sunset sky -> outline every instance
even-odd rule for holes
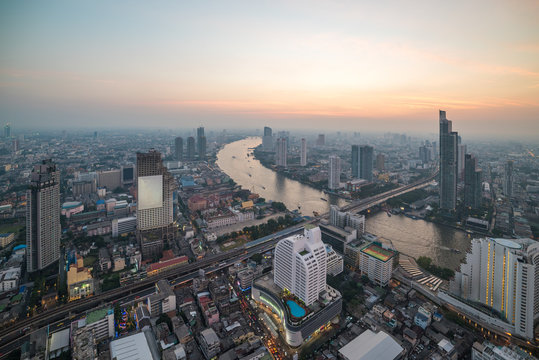
[[[415,1],[228,1],[1,1],[0,6],[0,123],[11,122],[15,128],[78,127],[192,127],[202,124],[209,128],[257,127],[268,125],[277,129],[318,128],[361,131],[437,132],[437,110],[445,109],[459,132],[531,137],[539,135],[539,3],[535,0]]]

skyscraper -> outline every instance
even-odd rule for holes
[[[316,145],[320,146],[324,146],[325,144],[325,134],[319,134],[317,140]]]
[[[329,159],[328,185],[328,189],[334,190],[339,189],[340,185],[340,179],[341,169],[340,158],[337,156],[330,156]]]
[[[300,166],[306,166],[307,162],[307,150],[306,139],[302,137],[301,142],[300,161]]]
[[[181,137],[176,137],[175,140],[175,159],[179,161],[181,161],[183,158],[183,138]]]
[[[204,134],[204,127],[199,127],[197,130],[197,151],[199,159],[202,160],[206,158],[206,138]]]
[[[482,187],[482,171],[477,168],[477,159],[473,155],[469,154],[465,154],[465,173],[464,180],[465,184],[464,191],[464,198],[465,206],[475,209],[479,208],[481,206],[482,194],[481,185]]]
[[[326,290],[326,277],[327,257],[325,246],[321,239],[321,235],[320,228],[316,227],[306,228],[303,235],[295,235],[279,241],[275,247],[274,268],[274,284],[283,289],[287,289],[299,298],[308,306],[318,300],[320,293]]]
[[[26,194],[27,199],[26,212],[26,221],[27,271],[32,272],[43,269],[57,261],[60,257],[61,224],[60,223],[60,173],[55,164],[50,160],[45,160],[40,164],[35,166],[31,174],[31,179],[30,186]]]
[[[373,180],[373,147],[365,145],[359,148],[359,178],[364,179],[370,182],[374,181]]]
[[[464,144],[458,144],[458,181],[460,181],[464,180],[465,174],[465,166],[466,160],[467,146]]]
[[[6,123],[8,124],[5,124],[4,129],[4,137],[6,138],[10,138],[11,136],[11,127],[10,123]]]
[[[355,178],[359,178],[359,146],[357,145],[352,145],[351,162],[351,176]]]
[[[272,129],[269,127],[264,127],[264,134],[262,140],[262,147],[264,151],[272,151],[273,149],[273,142]]]
[[[137,229],[137,236],[142,252],[143,258],[148,259],[159,257],[163,251],[164,241],[172,241],[174,237],[173,214],[173,193],[176,188],[176,183],[173,177],[162,163],[161,154],[157,151],[151,150],[147,153],[137,153]]]
[[[446,112],[441,110],[439,111],[439,120],[440,130],[439,134],[440,140],[440,182],[439,187],[440,191],[440,208],[444,210],[454,210],[456,206],[457,190],[457,179],[458,171],[457,167],[458,157],[458,133],[452,131],[452,122],[446,118]]]
[[[279,138],[277,139],[276,152],[276,165],[279,166],[286,167],[287,165],[287,142],[286,138]]]
[[[534,320],[539,316],[539,288],[537,284],[539,273],[539,243],[530,239],[502,239],[484,238],[472,240],[471,251],[466,256],[466,262],[461,265],[450,285],[451,293],[466,300],[480,303],[487,307],[495,309],[498,313],[494,318],[498,322],[495,326],[505,328],[506,332],[529,339],[534,338]],[[466,308],[472,308],[468,304]],[[499,317],[504,319],[505,323]]]
[[[513,161],[509,160],[508,160],[505,165],[503,188],[504,195],[508,197],[511,197],[513,192]]]
[[[431,161],[432,157],[432,148],[428,145],[423,145],[419,147],[419,159],[423,162],[421,163],[425,164]]]
[[[376,157],[376,167],[378,171],[384,171],[385,167],[385,158],[384,154],[380,153],[378,153]]]
[[[195,156],[195,138],[193,137],[188,137],[187,142],[187,159],[190,160],[194,160]]]

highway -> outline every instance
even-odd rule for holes
[[[157,281],[164,279],[170,281],[173,287],[189,281],[198,275],[198,270],[204,269],[207,274],[248,258],[254,254],[264,252],[272,249],[277,241],[285,237],[300,231],[307,223],[318,223],[319,220],[328,216],[326,213],[277,233],[258,240],[265,240],[246,249],[244,247],[218,254],[209,256],[205,258],[175,269],[170,270],[134,283],[93,296],[70,302],[57,308],[48,310],[30,317],[16,321],[9,326],[0,329],[0,358],[21,345],[23,341],[29,333],[43,327],[65,322],[69,322],[85,311],[92,309],[110,302],[121,301],[133,301],[140,293],[147,294],[148,289],[152,289]],[[359,212],[386,201],[391,198],[429,185],[437,175],[436,173],[430,177],[366,199],[356,201],[342,208],[341,211]]]

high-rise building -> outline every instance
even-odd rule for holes
[[[201,160],[206,158],[206,138],[204,134],[204,127],[200,127],[198,128],[197,129],[197,150],[198,156]]]
[[[190,160],[194,160],[195,156],[195,138],[193,137],[188,137],[187,142],[187,159]]]
[[[148,259],[159,257],[163,251],[164,241],[172,241],[174,237],[173,214],[173,193],[176,188],[176,183],[173,177],[163,164],[160,152],[151,149],[148,153],[137,153],[137,236],[142,252],[143,258]]]
[[[5,123],[4,130],[4,137],[6,138],[10,138],[11,136],[11,125],[12,124],[8,123],[6,125]]]
[[[98,137],[98,132],[96,131],[94,131],[94,139],[97,139]]]
[[[384,154],[380,153],[378,153],[376,157],[376,167],[379,172],[384,171],[385,169],[385,158]]]
[[[427,145],[423,145],[419,147],[419,159],[423,162],[421,163],[425,164],[431,161],[433,156],[432,155],[432,150],[431,146]]]
[[[504,173],[503,190],[504,195],[508,197],[511,197],[513,192],[513,161],[509,160],[508,160],[505,165]]]
[[[355,178],[359,178],[359,145],[352,145],[351,150],[352,148],[351,157],[351,176]]]
[[[300,166],[306,166],[307,162],[307,149],[306,140],[307,139],[303,138],[301,140],[300,160]]]
[[[359,178],[364,179],[370,182],[374,181],[373,180],[373,147],[365,145],[359,148]]]
[[[61,225],[60,222],[60,171],[50,159],[44,161],[40,164],[35,166],[31,174],[31,179],[30,186],[26,194],[27,201],[26,210],[26,237],[27,271],[32,272],[43,269],[59,260],[60,256]]]
[[[122,187],[126,188],[130,187],[134,184],[135,180],[135,166],[134,164],[130,164],[128,165],[123,165],[121,168],[121,181]]]
[[[456,206],[457,190],[457,179],[458,171],[457,167],[458,157],[458,148],[457,144],[458,140],[458,133],[452,131],[452,121],[447,120],[445,111],[440,110],[439,115],[439,120],[440,130],[439,134],[440,138],[440,182],[439,187],[440,191],[440,208],[444,210],[454,210]]]
[[[117,188],[122,186],[122,174],[121,169],[112,169],[114,170],[100,171],[97,174],[97,187],[105,187],[108,191],[113,191]]]
[[[181,137],[176,137],[175,140],[175,158],[178,162],[179,161],[183,160],[183,138]]]
[[[339,189],[340,185],[341,165],[340,160],[341,159],[337,156],[334,155],[329,157],[329,161],[328,182],[328,188],[332,190],[334,190]]]
[[[317,140],[316,145],[319,146],[324,146],[325,144],[325,134],[319,134]]]
[[[357,230],[356,235],[358,239],[365,233],[365,216],[363,215],[340,211],[339,207],[335,205],[330,205],[330,215],[329,219],[331,225],[343,229],[347,227]]]
[[[481,206],[482,194],[482,171],[477,168],[477,160],[474,155],[469,154],[465,154],[465,174],[464,181],[465,185],[464,190],[464,198],[465,206],[475,209],[479,208]]]
[[[276,150],[276,165],[279,166],[286,167],[287,165],[287,142],[286,138],[279,138],[277,139]]]
[[[272,151],[273,149],[273,140],[272,129],[269,127],[264,127],[264,134],[262,140],[262,147],[264,151]]]
[[[326,290],[326,274],[327,268],[326,249],[324,244],[321,240],[321,235],[319,227],[305,228],[304,235],[295,235],[279,241],[275,247],[274,268],[274,283],[282,289],[287,289],[299,298],[308,306],[318,300],[320,293]]]
[[[458,144],[458,180],[460,181],[464,180],[465,174],[466,155],[467,151],[467,146],[464,144]]]
[[[450,284],[450,291],[453,295],[468,301],[480,303],[497,311],[497,316],[493,316],[497,328],[503,328],[506,332],[529,339],[534,339],[534,321],[539,317],[539,268],[539,243],[530,239],[505,239],[484,238],[471,240],[471,252],[467,253],[465,263],[461,264],[460,271],[456,273]],[[473,307],[456,302],[452,305],[468,311],[476,311]],[[481,318],[489,317],[482,314]],[[448,297],[451,302],[453,298]],[[502,317],[503,322],[498,316]],[[486,324],[489,320],[485,319]]]

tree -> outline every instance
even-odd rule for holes
[[[172,331],[173,326],[170,318],[167,314],[163,313],[163,315],[162,313],[156,323],[157,324],[159,324],[165,322],[167,325],[169,329],[169,331]]]
[[[263,258],[262,254],[258,253],[257,253],[252,256],[251,255],[251,260],[255,261],[258,264],[260,264]]]

